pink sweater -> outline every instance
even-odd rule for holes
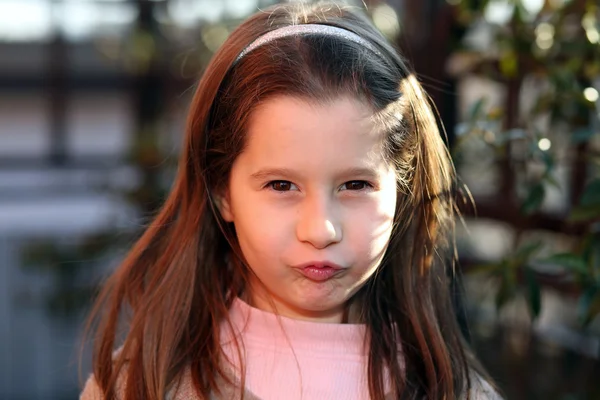
[[[231,315],[235,329],[242,332],[245,347],[246,381],[246,388],[260,398],[265,400],[276,399],[357,399],[368,399],[368,383],[366,379],[367,355],[364,344],[365,325],[321,323],[300,321],[282,317],[250,307],[238,299],[233,305]],[[225,353],[235,361],[235,347],[227,342],[224,346]],[[231,338],[231,333],[224,329],[224,333]]]
[[[241,300],[235,300],[230,313],[233,326],[233,332],[223,323],[222,330],[224,352],[233,363],[227,364],[238,379],[240,375],[237,353],[233,340],[233,334],[243,338],[242,358],[246,366],[245,400],[294,400],[331,399],[368,400],[367,363],[366,349],[364,345],[365,325],[319,323],[300,321],[274,315],[249,306]],[[192,388],[190,374],[186,370],[181,384],[167,396],[172,400],[197,399]],[[101,400],[102,395],[92,376],[82,392],[81,400]],[[481,381],[472,393],[475,399],[496,399],[496,395],[486,382]],[[225,398],[239,398],[239,392],[232,390],[227,392]],[[122,385],[117,391],[122,392]]]

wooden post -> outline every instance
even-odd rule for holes
[[[66,118],[68,95],[67,65],[68,57],[68,51],[66,42],[60,31],[55,21],[53,21],[53,36],[48,48],[48,60],[47,81],[46,86],[50,124],[50,137],[49,164],[56,166],[63,166],[67,161],[68,156],[67,150]]]

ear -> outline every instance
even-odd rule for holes
[[[223,219],[227,222],[233,222],[233,214],[231,208],[229,196],[229,191],[227,190],[222,193],[215,194],[214,198],[217,207]]]

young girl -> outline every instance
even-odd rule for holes
[[[296,3],[278,6],[256,13],[235,30],[216,54],[200,81],[190,110],[183,154],[172,193],[156,218],[106,284],[93,313],[99,323],[95,342],[93,372],[83,391],[81,399],[422,399],[495,398],[496,394],[484,380],[464,345],[452,310],[446,266],[453,221],[453,169],[427,99],[411,69],[366,18],[349,9],[326,3],[311,6]],[[116,343],[124,316],[127,328],[124,342]]]

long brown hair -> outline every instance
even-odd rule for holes
[[[219,382],[227,376],[223,368],[219,332],[234,298],[243,291],[248,273],[232,227],[222,219],[216,208],[217,196],[226,186],[233,161],[244,150],[246,126],[255,106],[276,95],[291,95],[314,101],[326,101],[349,94],[370,104],[386,137],[386,155],[397,168],[398,198],[394,228],[385,257],[376,273],[355,296],[361,320],[367,327],[369,348],[368,379],[371,398],[384,399],[384,372],[388,370],[393,398],[454,399],[468,392],[470,367],[457,325],[449,294],[450,237],[454,226],[453,168],[427,98],[411,69],[364,16],[350,9],[329,3],[312,5],[294,4],[276,6],[253,15],[234,31],[213,58],[198,85],[188,115],[185,142],[174,187],[162,209],[103,288],[92,313],[89,327],[97,322],[93,364],[95,378],[107,398],[115,398],[117,377],[125,381],[125,399],[162,399],[189,366],[194,387],[201,399],[219,391]],[[256,49],[236,62],[237,55],[252,41],[268,31],[284,26],[309,23],[333,25],[352,31],[371,43],[377,52],[350,41],[328,36],[306,35],[282,38]],[[112,355],[122,316],[128,328],[121,352]]]

